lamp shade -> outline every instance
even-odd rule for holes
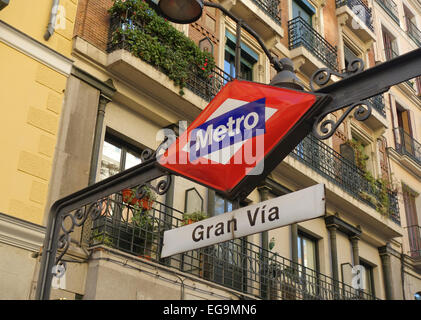
[[[298,78],[294,72],[293,63],[289,58],[282,58],[284,59],[280,59],[280,62],[283,67],[282,71],[277,73],[273,79],[271,80],[270,85],[279,87],[283,88],[287,88],[299,90],[304,90],[302,83],[299,78]]]
[[[203,2],[200,0],[160,0],[158,5],[160,9],[162,14],[170,21],[181,24],[186,24],[191,23],[197,20],[201,17],[203,9]]]

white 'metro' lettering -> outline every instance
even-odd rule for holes
[[[228,136],[232,137],[241,133],[241,124],[243,123],[245,129],[250,130],[256,127],[259,121],[259,114],[255,112],[251,112],[245,116],[243,115],[235,119],[231,116],[229,117],[226,125],[222,124],[213,129],[213,124],[207,125],[206,131],[202,129],[197,130],[196,135],[196,151],[202,148],[204,148],[208,145],[212,144],[212,141],[219,142],[223,140],[228,133]]]

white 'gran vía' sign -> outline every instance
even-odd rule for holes
[[[164,232],[164,241],[161,256],[162,258],[191,250],[200,248],[238,238],[292,224],[320,217],[325,214],[325,191],[324,184],[320,184],[282,196],[216,216],[189,225]]]

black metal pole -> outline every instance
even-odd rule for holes
[[[236,38],[235,57],[235,78],[237,79],[241,78],[241,35],[242,23],[242,19],[238,20],[236,28]]]

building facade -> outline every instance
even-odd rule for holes
[[[0,299],[29,299],[35,273],[36,260],[30,255],[38,252],[43,241],[45,229],[44,222],[47,200],[51,179],[54,154],[58,144],[58,134],[67,80],[72,70],[71,46],[78,0],[48,1],[10,1],[2,0],[0,4],[0,50],[1,88],[0,97],[2,108],[0,139],[3,152],[0,173],[1,178],[0,187],[2,195],[0,201],[0,275]]]
[[[309,134],[294,150],[241,204],[232,202],[212,190],[177,176],[172,176],[170,187],[161,195],[154,180],[146,192],[149,203],[136,200],[136,193],[121,190],[84,204],[77,212],[97,211],[96,219],[89,218],[71,233],[72,241],[63,259],[68,260],[65,276],[55,280],[51,298],[88,299],[413,299],[415,293],[421,290],[420,186],[421,162],[418,128],[421,87],[419,79],[412,79],[366,101],[373,109],[371,117],[362,123],[349,115],[332,137],[321,141]],[[38,228],[40,236],[48,220],[49,209],[56,200],[146,161],[144,150],[155,150],[169,132],[177,135],[191,123],[225,84],[238,74],[241,79],[268,84],[276,73],[256,39],[246,31],[242,30],[240,70],[235,70],[236,40],[236,23],[217,9],[205,6],[202,18],[189,25],[174,25],[156,14],[157,2],[128,0],[79,0],[65,5],[77,5],[72,22],[67,51],[63,52],[70,66],[61,91],[52,148],[45,182],[37,174],[28,196],[33,203],[38,183],[47,184],[38,213],[24,216],[10,206],[3,208],[5,218],[23,224],[25,229]],[[421,39],[421,4],[415,0],[396,2],[381,0],[308,1],[303,0],[228,0],[218,2],[258,33],[273,56],[292,59],[297,75],[309,92],[311,76],[318,69],[327,67],[338,72],[347,72],[356,58],[362,59],[367,68],[419,47]],[[326,213],[324,217],[161,259],[163,231],[184,225],[186,212],[212,216],[305,188],[323,182],[326,187]],[[41,256],[35,254],[25,278],[31,289],[19,298],[35,298]],[[17,167],[19,176],[35,168],[36,160],[21,160],[8,161]],[[363,290],[356,290],[353,269],[357,264],[365,271],[360,280]],[[36,144],[28,131],[27,146],[42,151],[42,137]],[[12,1],[0,14],[0,19],[7,21],[8,13],[18,1]],[[12,185],[31,186],[29,182],[11,176]],[[34,125],[29,114],[36,112],[29,106],[26,126]],[[344,111],[336,111],[329,119],[339,119]],[[5,181],[4,189],[12,190]],[[12,267],[6,264],[3,273]],[[9,21],[16,28],[18,22]],[[60,83],[52,80],[50,86]],[[27,162],[29,169],[21,168]]]

